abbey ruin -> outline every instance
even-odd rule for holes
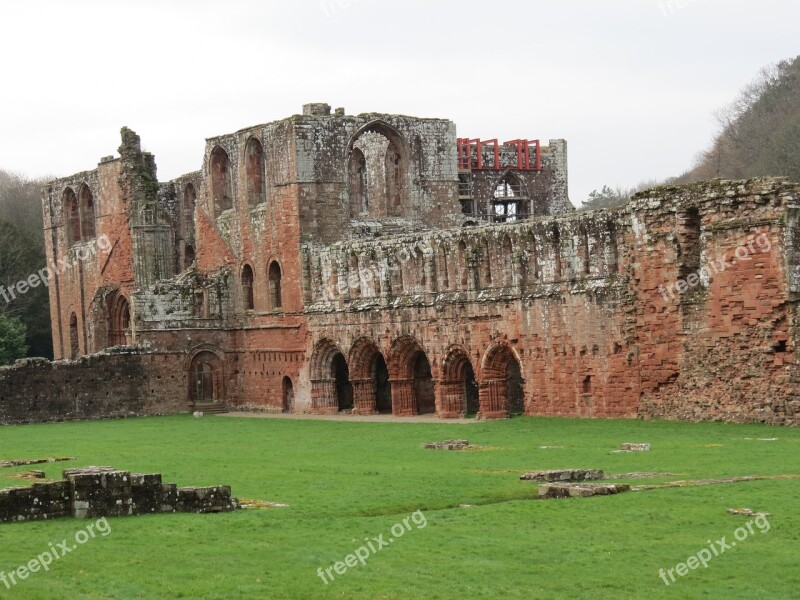
[[[124,127],[118,157],[105,157],[95,169],[51,182],[43,200],[55,363],[33,358],[0,370],[0,423],[238,409],[328,413],[503,417],[514,414],[590,417],[632,417],[798,424],[798,299],[800,295],[800,185],[780,179],[712,182],[640,192],[625,208],[576,213],[568,199],[566,141],[462,139],[451,121],[382,114],[347,115],[324,104],[310,104],[297,116],[207,139],[200,171],[159,183],[154,156],[142,150],[138,135]]]

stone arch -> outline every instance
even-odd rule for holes
[[[266,202],[266,172],[265,159],[263,147],[259,139],[255,137],[250,137],[245,148],[245,161],[246,187],[248,205],[251,209],[260,204]]]
[[[348,366],[344,354],[338,345],[330,339],[324,339],[317,343],[311,356],[310,370],[312,389],[312,410],[317,413],[330,414],[353,408],[353,393]]]
[[[421,344],[414,338],[410,336],[402,336],[393,342],[389,357],[388,365],[391,383],[393,413],[397,416],[402,416],[433,413],[436,409],[434,381],[432,375],[432,368],[427,353]]]
[[[349,356],[350,371],[354,400],[354,412],[361,414],[392,413],[391,387],[387,365],[383,355],[376,343],[368,338],[364,337],[359,339],[353,344]]]
[[[128,338],[130,331],[130,305],[126,297],[118,291],[108,296],[108,318],[107,335],[108,337],[107,346],[110,347],[128,344]]]
[[[209,157],[209,166],[211,181],[211,191],[213,211],[214,218],[218,218],[224,212],[233,208],[233,196],[230,169],[230,162],[228,153],[221,146],[215,146],[212,150]]]
[[[294,413],[294,386],[291,377],[285,376],[282,381],[282,412],[289,414]]]
[[[248,264],[244,264],[241,273],[241,280],[243,305],[245,310],[254,310],[255,306],[254,287],[254,275],[252,267]]]
[[[81,233],[80,210],[77,196],[73,190],[69,187],[65,189],[62,197],[64,214],[64,226],[66,233],[68,246],[81,241]]]
[[[225,404],[224,365],[224,358],[216,348],[197,348],[190,357],[188,364],[188,392],[190,404],[194,407]]]
[[[467,246],[464,240],[460,240],[457,247],[457,258],[456,262],[461,291],[466,291],[468,288],[469,274],[467,254]]]
[[[96,221],[94,197],[88,185],[84,183],[81,187],[78,195],[80,208],[81,239],[84,240],[94,238],[96,234]]]
[[[475,377],[475,373],[469,356],[465,349],[459,346],[453,346],[448,351],[442,364],[440,386],[440,397],[438,409],[438,414],[444,418],[454,418],[469,414],[476,414],[480,410],[478,385]]]
[[[351,217],[356,217],[366,210],[371,217],[392,216],[403,216],[410,208],[410,171],[411,155],[408,144],[398,131],[384,121],[376,120],[365,125],[354,134],[348,146],[348,169]],[[357,182],[362,178],[363,186]],[[365,159],[362,165],[361,156]]]
[[[481,377],[479,386],[480,406],[480,413],[485,418],[503,418],[513,414],[524,414],[525,407],[524,396],[524,381],[521,374],[521,362],[515,350],[506,344],[497,344],[486,351],[481,366]]]

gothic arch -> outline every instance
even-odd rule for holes
[[[353,408],[353,391],[347,362],[341,348],[333,341],[329,339],[322,339],[315,345],[310,362],[310,375],[312,387],[312,410],[317,413],[332,414],[342,410]]]
[[[454,345],[449,348],[441,367],[440,396],[438,414],[445,418],[453,418],[465,415],[478,413],[480,408],[479,401],[479,391],[473,366],[468,353],[462,346]]]
[[[385,359],[377,344],[367,337],[362,337],[353,344],[349,355],[350,375],[353,388],[355,410],[360,414],[373,414],[377,412],[392,412],[391,393],[388,368]]]
[[[432,367],[427,353],[421,344],[414,338],[410,336],[402,336],[393,343],[389,354],[388,367],[392,390],[392,399],[393,413],[398,416],[432,413],[436,411],[434,380],[432,374]]]
[[[347,148],[347,159],[348,187],[350,198],[350,216],[354,218],[366,211],[371,217],[391,216],[402,216],[411,208],[410,195],[411,154],[408,143],[398,131],[384,121],[376,120],[361,127],[351,138]],[[361,139],[370,134],[384,138],[386,149],[373,143],[374,149],[357,147]]]
[[[510,414],[523,414],[525,410],[524,391],[524,381],[521,374],[521,361],[515,350],[510,346],[504,343],[491,346],[486,352],[481,363],[481,373],[479,385],[480,403],[480,412],[486,418],[506,417]]]

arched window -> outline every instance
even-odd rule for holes
[[[468,286],[468,277],[467,254],[467,249],[466,244],[463,240],[458,243],[457,267],[460,275],[460,284],[462,290],[466,290]]]
[[[245,162],[248,204],[250,209],[266,201],[266,187],[265,164],[263,148],[261,142],[254,137],[249,139],[246,147],[245,156]]]
[[[274,311],[280,310],[282,307],[281,272],[281,268],[277,262],[271,262],[268,273],[270,300],[270,308]]]
[[[492,214],[492,218],[497,222],[513,222],[525,217],[526,208],[526,200],[523,195],[522,184],[518,177],[514,174],[509,172],[505,174],[495,188],[492,201],[493,205]]]
[[[70,317],[69,329],[70,345],[70,354],[69,358],[76,359],[80,355],[79,344],[77,315],[73,312]]]
[[[71,188],[67,188],[64,193],[63,198],[64,213],[65,221],[64,225],[66,231],[68,244],[71,245],[82,240],[81,232],[80,213],[78,201],[76,194]]]
[[[244,265],[241,276],[243,303],[246,310],[254,310],[254,276],[252,268],[248,265]]]
[[[220,147],[216,146],[212,151],[210,157],[210,168],[212,195],[215,218],[220,216],[223,212],[232,208],[233,204],[230,171],[230,167],[228,154]]]
[[[79,197],[80,205],[81,239],[89,239],[95,237],[95,212],[93,196],[88,186],[84,184],[81,188]]]
[[[349,171],[351,214],[355,216],[369,211],[368,192],[367,167],[366,159],[363,151],[359,148],[353,148],[349,164]]]
[[[393,216],[402,216],[411,208],[407,182],[410,169],[409,151],[404,140],[396,130],[382,122],[375,122],[364,127],[355,137],[349,148],[348,172],[351,218],[366,212],[372,217]]]
[[[361,282],[359,264],[359,260],[356,254],[352,253],[349,260],[349,285],[350,297],[353,299],[357,299],[361,297]]]

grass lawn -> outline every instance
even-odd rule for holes
[[[37,599],[274,598],[452,599],[497,598],[796,598],[799,586],[800,478],[634,492],[611,497],[537,501],[537,485],[517,479],[526,470],[557,468],[600,468],[609,473],[670,472],[680,475],[631,483],[754,475],[800,474],[800,430],[743,425],[521,418],[464,425],[338,422],[179,416],[129,420],[1,427],[0,459],[74,456],[76,461],[43,465],[48,477],[55,478],[68,466],[109,465],[137,472],[161,472],[165,481],[186,485],[230,484],[236,497],[286,503],[288,507],[210,515],[161,515],[109,519],[111,534],[92,539],[52,564],[49,571],[35,573],[8,590],[0,583],[0,596]],[[86,526],[87,521],[65,520],[0,524],[0,570],[10,572]],[[730,545],[736,529],[752,519],[725,513],[734,506],[769,512],[769,532],[759,530],[667,587],[659,576],[725,535]],[[391,543],[327,584],[317,575],[373,538],[388,540],[405,517],[410,526]],[[424,451],[420,443],[461,437],[492,449],[475,452]],[[651,442],[652,452],[623,454],[610,452],[624,442]],[[37,467],[0,469],[0,486],[22,485],[6,475]]]

